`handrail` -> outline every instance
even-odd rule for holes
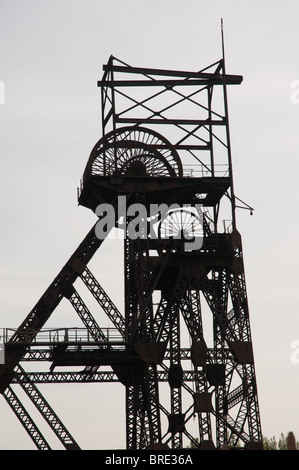
[[[35,334],[32,340],[32,331],[28,331],[28,342],[26,336],[26,332],[22,332],[24,343],[29,342],[33,344],[38,343],[59,343],[63,342],[72,343],[90,343],[95,341],[87,328],[70,327],[72,328],[64,328],[42,329]],[[116,342],[123,342],[123,338],[116,328],[101,328],[108,342],[118,341]],[[17,331],[17,329],[9,328],[2,328],[0,331],[0,344],[8,343],[10,339]]]

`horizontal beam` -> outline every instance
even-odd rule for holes
[[[31,348],[29,344],[27,350],[23,358],[22,357],[22,362],[52,362],[53,358],[53,354],[52,347],[50,347],[55,345],[53,344],[47,344],[48,348],[42,348],[36,349],[35,344],[31,344]],[[180,356],[180,360],[191,360],[191,348],[181,348],[179,352]],[[208,348],[208,356],[212,361],[217,351],[212,348]],[[164,358],[166,361],[170,359],[171,355],[171,349],[166,349]],[[87,352],[94,351],[93,347],[90,349],[86,349],[84,344],[82,350]],[[228,357],[231,353],[229,348],[228,348],[223,350]],[[77,346],[81,345],[77,342]],[[118,349],[114,349],[117,351]]]
[[[159,124],[182,125],[194,125],[198,126],[211,125],[216,125],[221,126],[226,125],[226,119],[218,120],[212,120],[208,119],[204,120],[194,119],[172,119],[162,118],[158,119],[154,118],[120,118],[116,116],[116,122],[119,123],[141,124],[144,123]]]
[[[127,73],[132,73],[144,75],[169,76],[175,77],[192,78],[207,78],[214,75],[213,73],[203,72],[186,71],[172,70],[152,68],[140,67],[124,66],[111,64],[109,65],[104,64],[102,69],[105,71],[109,71]]]
[[[28,347],[27,351],[22,359],[23,362],[41,362],[43,361],[48,362],[52,362],[53,358],[53,352],[51,346],[55,346],[55,344],[51,344],[47,343],[48,348],[43,348],[35,349],[36,344],[29,345],[28,343]],[[185,348],[181,348],[180,353],[180,359],[182,360],[191,358],[191,354],[190,349]],[[170,350],[165,350],[165,360],[169,359],[171,354]],[[90,350],[86,349],[86,351],[94,351],[94,342]],[[83,345],[81,343],[77,343],[77,346],[82,345],[84,350],[86,345]],[[118,346],[112,343],[108,346]],[[119,348],[116,349],[119,350]],[[124,349],[123,352],[124,354]]]
[[[27,380],[36,384],[47,383],[47,384],[54,383],[109,383],[114,382],[121,383],[116,374],[112,371],[98,371],[92,374],[89,374],[83,371],[79,372],[70,371],[72,372],[26,372]],[[194,382],[198,376],[198,372],[190,371],[183,371],[183,380],[186,382]],[[168,382],[168,373],[165,371],[158,371],[157,373],[159,382]],[[12,383],[18,383],[18,376],[16,373]]]
[[[171,70],[159,69],[147,68],[133,67],[129,66],[127,67],[123,66],[111,65],[104,65],[103,68],[104,71],[109,71],[125,73],[131,73],[145,75],[167,76],[176,77],[181,77],[187,79],[193,78],[204,79],[214,79],[219,78],[220,74],[219,73],[197,72]],[[238,83],[242,83],[243,77],[239,75],[226,75],[226,79],[227,83],[233,81]]]
[[[224,83],[223,78],[215,75],[208,79],[202,78],[204,79],[181,80],[177,79],[178,80],[101,80],[96,83],[100,87],[107,87],[111,88],[118,87],[150,87],[154,86],[170,88],[177,86],[202,86],[223,85]],[[226,85],[230,85],[232,84],[239,85],[242,81],[242,77],[236,76],[226,76]]]

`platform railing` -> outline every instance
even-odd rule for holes
[[[197,177],[225,177],[229,176],[229,166],[226,164],[218,164],[214,165],[214,169],[212,170],[211,165],[197,164],[199,165],[193,164],[183,164],[183,176],[186,177],[196,178]]]
[[[59,343],[63,342],[72,343],[91,343],[95,341],[88,329],[74,327],[70,328],[63,328],[43,329],[39,331],[34,335],[32,331],[28,331],[28,336],[26,332],[22,332],[23,342],[29,342],[33,344],[38,343]],[[116,328],[100,328],[108,343],[109,342],[123,342],[123,338]],[[17,329],[7,328],[2,328],[0,331],[0,344],[4,344],[9,342],[12,336],[16,333]]]

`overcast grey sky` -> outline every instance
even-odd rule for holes
[[[299,365],[291,362],[291,342],[299,340],[298,201],[299,148],[298,143],[299,107],[293,87],[299,79],[299,3],[295,0],[276,1],[263,0],[247,2],[220,0],[213,1],[141,0],[25,0],[0,0],[0,80],[5,84],[5,104],[0,104],[1,220],[0,327],[17,328],[95,221],[94,215],[86,209],[77,206],[76,191],[91,149],[100,136],[100,94],[96,84],[102,73],[102,67],[111,54],[134,66],[198,70],[221,58],[220,18],[224,19],[227,73],[244,75],[243,85],[229,89],[231,136],[236,194],[256,209],[252,218],[246,210],[238,212],[238,227],[242,234],[263,434],[268,437],[292,430],[299,441]],[[78,385],[42,386],[41,390],[83,448],[125,447],[123,390],[108,384],[97,384],[93,386]],[[0,449],[34,448],[33,444],[2,398],[1,403]],[[96,267],[99,280],[121,308],[121,279],[117,277],[115,286],[115,270],[120,253],[111,240]],[[51,318],[51,326],[74,326],[77,320],[66,304],[62,314]]]

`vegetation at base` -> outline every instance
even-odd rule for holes
[[[275,436],[270,438],[263,436],[263,444],[264,450],[299,450],[299,442],[295,440],[295,438],[292,432],[287,435],[281,433],[280,438],[277,440]],[[196,444],[190,441],[190,447],[186,448],[197,448]],[[235,448],[241,449],[243,447],[238,444]],[[225,446],[226,449],[234,449],[229,446]],[[199,444],[199,439],[197,438],[194,440]]]
[[[288,444],[288,439],[289,435],[285,436],[282,432],[278,441],[277,441],[275,437],[268,438],[263,436],[263,442],[264,450],[289,450],[290,446],[290,444]],[[296,447],[297,450],[299,450],[299,442],[297,441],[292,444]]]

